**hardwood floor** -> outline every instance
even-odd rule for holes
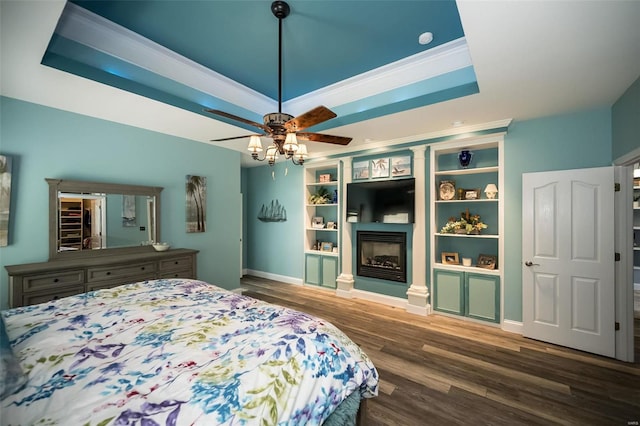
[[[640,320],[635,319],[635,364],[626,363],[533,340],[492,327],[437,315],[424,317],[408,314],[404,310],[357,299],[343,299],[326,290],[292,285],[245,275],[241,281],[245,295],[316,315],[333,323],[364,349],[376,366],[380,375],[379,396],[367,402],[366,425],[391,425],[395,426],[467,424],[480,425],[638,425],[640,420]]]

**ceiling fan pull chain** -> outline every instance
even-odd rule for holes
[[[288,167],[286,167],[284,173],[285,176],[289,175],[288,174]]]
[[[276,180],[275,177],[275,172],[273,169],[271,172],[272,176],[272,180],[274,181]]]

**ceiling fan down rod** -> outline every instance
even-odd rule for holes
[[[279,28],[278,41],[279,39],[278,54],[278,113],[282,113],[282,23],[283,19],[287,17],[290,12],[290,8],[288,4],[283,1],[278,0],[273,2],[271,6],[271,10],[275,17],[278,18]]]

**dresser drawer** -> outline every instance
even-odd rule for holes
[[[23,293],[50,289],[55,289],[64,286],[68,286],[76,284],[81,285],[84,283],[84,270],[71,270],[67,271],[61,271],[47,274],[27,275],[23,277],[22,283]]]
[[[144,279],[138,279],[132,278],[130,282],[121,280],[117,281],[100,281],[92,283],[87,283],[87,292],[96,290],[107,289],[137,281],[144,281]]]
[[[130,282],[129,278],[139,278],[144,279],[147,277],[150,279],[155,277],[156,267],[156,262],[146,262],[148,263],[143,263],[127,265],[95,268],[89,268],[87,271],[87,282],[101,281],[106,280],[122,280],[122,283]]]
[[[23,306],[31,305],[48,302],[62,298],[79,294],[84,293],[84,285],[79,285],[77,286],[61,288],[53,292],[35,292],[26,294],[23,294],[22,303]]]
[[[164,271],[158,274],[158,278],[164,279],[171,278],[178,278],[195,279],[196,277],[191,268],[186,269],[177,270],[169,271]]]
[[[162,276],[167,271],[186,270],[192,270],[193,258],[190,256],[184,256],[186,257],[181,257],[170,259],[160,261],[160,272]]]

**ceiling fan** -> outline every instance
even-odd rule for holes
[[[277,153],[291,159],[296,164],[302,164],[308,155],[305,144],[298,143],[297,139],[341,145],[349,144],[352,138],[301,131],[307,128],[326,121],[337,116],[334,112],[323,106],[319,106],[296,117],[282,112],[282,21],[290,14],[290,6],[284,1],[276,0],[271,5],[271,11],[278,20],[279,26],[279,46],[278,57],[279,67],[278,80],[279,84],[278,91],[278,112],[270,113],[264,115],[262,124],[216,109],[205,109],[206,112],[231,119],[261,129],[264,133],[211,140],[214,142],[245,138],[251,136],[249,147],[253,159],[261,161],[267,159],[270,165],[274,164]],[[273,145],[267,148],[264,159],[258,158],[258,152],[263,151],[259,136],[265,136],[273,139]]]

